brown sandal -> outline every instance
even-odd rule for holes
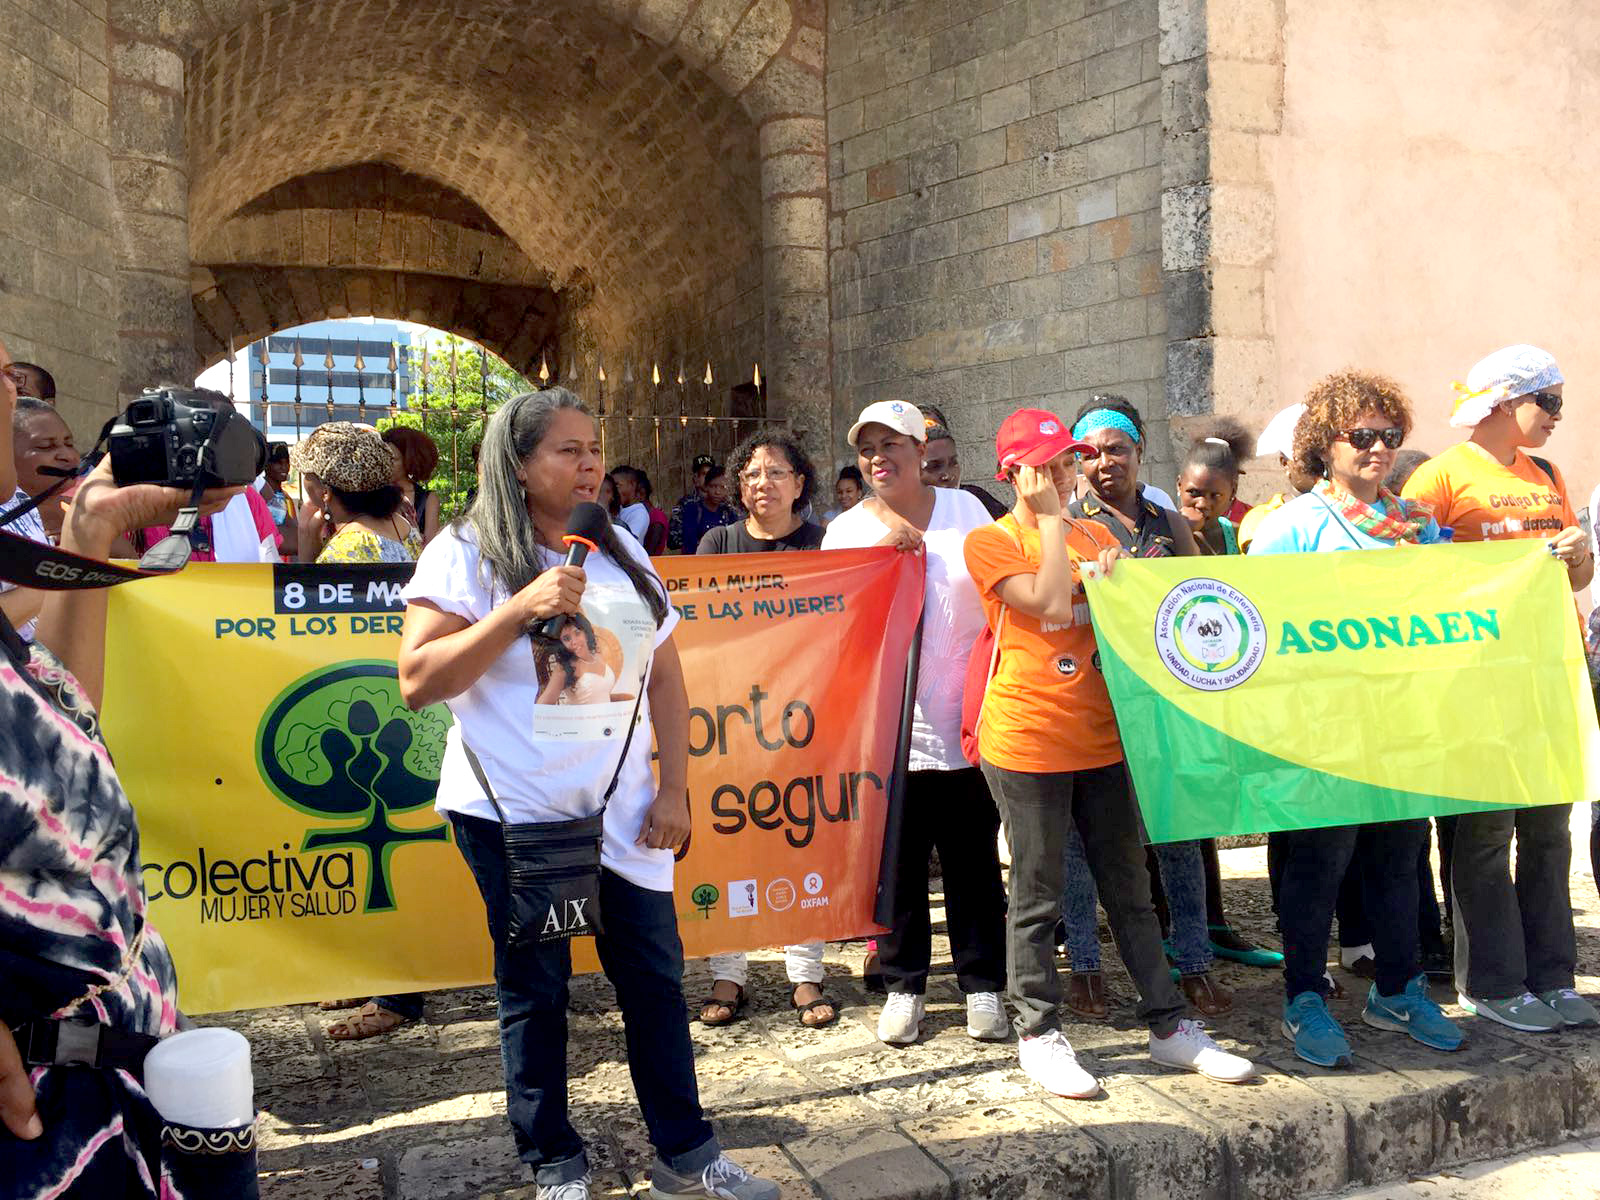
[[[336,1011],[345,1009],[356,1008],[367,1002],[370,997],[363,996],[350,998],[325,1000],[317,1003],[318,1009],[324,1011]]]
[[[412,1019],[380,1006],[374,1001],[368,1001],[352,1016],[326,1026],[325,1033],[333,1040],[359,1040],[388,1033],[407,1023]]]
[[[744,985],[734,984],[738,995],[732,1000],[727,1000],[717,997],[714,993],[701,1002],[699,1021],[706,1026],[717,1027],[731,1024],[740,1017],[746,1005],[747,999]],[[727,1009],[726,1016],[707,1016],[714,1009]],[[716,980],[714,983],[730,981]]]
[[[1107,1013],[1102,971],[1073,971],[1069,975],[1062,1003],[1073,1014],[1086,1019],[1104,1019]]]
[[[1208,971],[1184,976],[1180,980],[1180,986],[1186,998],[1194,1009],[1204,1016],[1210,1017],[1224,1014],[1232,1010],[1234,1003],[1233,993],[1214,980]]]

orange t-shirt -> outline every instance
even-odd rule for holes
[[[1073,620],[1064,626],[1043,625],[1039,619],[1008,608],[999,635],[999,658],[987,692],[979,729],[979,747],[984,760],[1004,769],[1036,774],[1077,771],[1113,764],[1123,758],[1115,717],[1105,683],[1076,560],[1072,568]],[[1002,607],[995,588],[1009,576],[1037,573],[1041,560],[1039,530],[1023,528],[1009,513],[993,524],[971,531],[964,541],[967,568],[978,589],[990,629],[997,629]],[[1091,557],[1118,544],[1114,536],[1099,523],[1073,520],[1066,524],[1068,546],[1080,556]]]
[[[1500,464],[1485,448],[1467,440],[1420,465],[1404,487],[1403,496],[1428,504],[1439,525],[1453,528],[1453,541],[1470,542],[1524,538],[1549,538],[1578,522],[1567,498],[1564,481],[1553,465],[1549,475],[1519,449],[1511,465]]]

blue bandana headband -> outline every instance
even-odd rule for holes
[[[1072,432],[1073,438],[1082,441],[1094,432],[1108,428],[1120,431],[1127,435],[1133,443],[1138,444],[1141,440],[1137,429],[1132,421],[1123,413],[1107,408],[1099,408],[1086,413],[1074,426]]]

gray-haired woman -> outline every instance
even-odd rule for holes
[[[455,715],[443,761],[437,800],[484,897],[493,944],[508,1111],[520,1154],[536,1171],[538,1200],[588,1200],[588,1162],[567,1113],[567,1006],[571,959],[567,941],[512,943],[508,937],[509,882],[495,800],[512,823],[552,822],[592,815],[616,773],[617,786],[605,810],[599,897],[605,925],[595,944],[624,1016],[630,1071],[655,1151],[651,1196],[773,1200],[779,1189],[726,1159],[700,1107],[682,988],[682,955],[672,894],[673,856],[690,835],[686,785],[688,703],[672,632],[677,620],[662,583],[639,547],[607,526],[583,568],[565,565],[562,535],[577,504],[596,500],[603,472],[595,421],[569,390],[553,388],[515,397],[490,418],[481,451],[479,492],[466,516],[440,532],[424,551],[405,594],[408,605],[399,662],[400,688],[413,707],[448,700]],[[617,676],[616,693],[541,704],[537,663],[551,648],[523,638],[549,617],[582,613]],[[650,737],[627,738],[637,699],[658,746],[660,782],[652,776]],[[479,784],[467,748],[476,756],[494,797]]]

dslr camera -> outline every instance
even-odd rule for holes
[[[268,458],[267,441],[246,419],[230,409],[214,408],[195,389],[164,387],[147,389],[115,419],[107,439],[114,478],[119,486],[151,483],[188,490],[249,485],[263,472]]]

